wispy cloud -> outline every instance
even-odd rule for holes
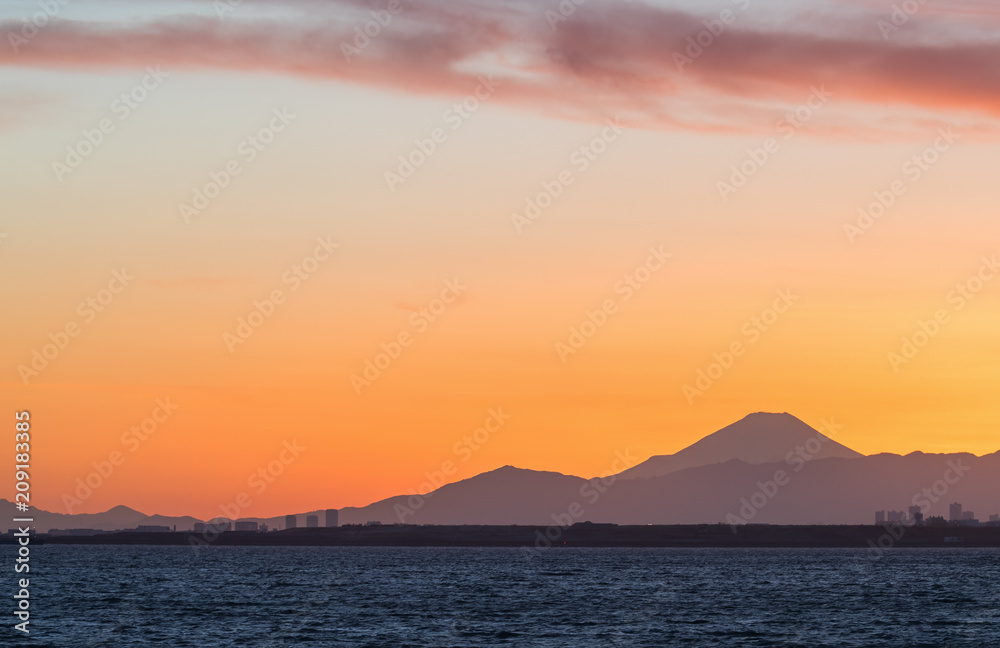
[[[312,3],[332,10],[310,19],[290,13],[287,19],[248,17],[236,12],[224,19],[188,16],[141,23],[111,24],[55,21],[19,53],[0,49],[0,66],[101,70],[159,64],[175,69],[211,69],[328,79],[421,95],[465,95],[483,73],[503,79],[504,92],[496,101],[568,119],[602,121],[611,113],[634,127],[725,131],[746,129],[748,116],[762,113],[761,107],[797,102],[807,87],[824,84],[844,102],[891,110],[908,107],[921,114],[991,121],[1000,116],[1000,42],[947,40],[933,43],[903,39],[886,43],[874,28],[867,36],[833,23],[829,29],[816,28],[815,16],[779,23],[759,20],[731,23],[688,65],[678,65],[677,54],[684,54],[691,38],[706,29],[703,16],[641,4],[592,0],[553,27],[546,18],[547,4],[410,2],[360,55],[348,60],[342,51],[375,7],[348,0]],[[842,124],[827,126],[829,133],[840,132]],[[0,23],[0,34],[15,26]]]

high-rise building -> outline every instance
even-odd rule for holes
[[[990,523],[991,522],[1000,522],[1000,514],[991,514],[989,518]]]
[[[258,532],[258,523],[255,521],[235,521],[235,531],[240,532]]]
[[[306,528],[319,528],[319,519],[318,515],[307,515],[306,520]]]
[[[297,526],[297,517],[294,515],[286,515],[285,522],[285,529],[295,529]]]
[[[949,510],[949,519],[952,521],[958,521],[962,519],[963,515],[963,508],[961,503],[954,502],[950,505]]]
[[[885,510],[875,511],[875,524],[881,524],[885,523],[886,519],[886,514]]]
[[[338,527],[338,509],[327,509],[325,513],[325,527],[330,528]]]

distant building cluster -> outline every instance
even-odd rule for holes
[[[942,517],[930,517],[925,521],[919,506],[910,506],[908,511],[879,510],[875,512],[875,523],[879,525],[888,524],[896,524],[908,526],[920,526],[924,525],[933,526],[945,525],[956,526],[977,526],[983,524],[975,515],[973,511],[964,510],[963,505],[957,501],[949,505],[949,516],[947,520]],[[989,517],[989,524],[1000,524],[1000,514],[994,514]]]
[[[267,523],[247,519],[235,521],[223,518],[217,518],[207,522],[197,522],[193,524],[192,531],[199,534],[216,535],[229,532],[246,533],[267,533],[272,530]],[[103,530],[82,528],[74,529],[49,529],[48,534],[56,536],[90,536],[111,533],[131,532],[136,533],[168,533],[177,531],[176,525],[172,527],[164,525],[140,525],[132,529]],[[339,526],[339,511],[335,509],[327,509],[323,512],[325,528],[335,528]],[[305,528],[320,528],[320,514],[307,514],[305,521]],[[286,515],[284,529],[294,529],[298,527],[298,515]],[[378,522],[368,522],[370,526]]]
[[[898,511],[888,510],[876,511],[876,524],[893,523],[906,526],[921,525],[923,522],[923,515],[919,506],[910,506],[908,511]]]
[[[193,528],[194,533],[213,534],[219,534],[232,531],[244,533],[266,533],[268,529],[267,523],[262,523],[252,520],[240,520],[232,521],[224,519],[217,519],[206,523],[194,523]]]
[[[954,522],[974,524],[978,524],[979,522],[972,511],[964,511],[961,503],[955,502],[950,505],[949,510],[949,521]]]
[[[326,528],[335,528],[339,526],[339,513],[337,509],[326,509],[324,522]],[[305,528],[320,528],[320,518],[318,514],[311,514],[306,515]],[[298,516],[294,515],[287,515],[285,518],[285,529],[293,529],[298,528]]]

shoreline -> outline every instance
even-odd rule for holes
[[[32,544],[86,545],[301,546],[516,547],[545,548],[576,547],[779,548],[1000,548],[1000,526],[953,526],[943,527],[880,525],[748,525],[733,527],[724,524],[704,525],[661,525],[621,526],[593,524],[567,527],[549,526],[408,525],[350,526],[331,528],[303,528],[263,533],[230,531],[219,534],[181,532],[107,532],[94,535],[34,534]],[[0,544],[13,544],[15,540],[11,535],[0,536]]]

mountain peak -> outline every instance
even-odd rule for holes
[[[142,513],[124,505],[118,505],[105,512],[107,514],[129,514],[146,515]]]
[[[819,441],[821,446],[812,458],[856,458],[862,455],[831,439],[788,412],[779,413],[757,412],[749,415],[705,437],[675,454],[656,456],[620,474],[621,478],[642,478],[658,476],[684,469],[728,462],[735,459],[751,464],[758,464],[784,461],[787,455],[811,440],[813,447]]]
[[[750,413],[732,425],[738,425],[742,423],[751,423],[758,424],[762,423],[779,424],[787,424],[792,422],[796,422],[807,425],[793,415],[787,412],[780,413],[759,411],[761,412]]]

